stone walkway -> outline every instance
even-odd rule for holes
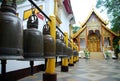
[[[73,66],[69,67],[69,72],[61,72],[60,70],[60,66],[56,68],[57,76],[57,81],[120,81],[120,59],[119,61],[113,60],[92,60],[80,59],[79,62],[78,62]],[[17,81],[42,81],[42,76],[43,72],[39,72],[39,73],[34,74],[34,76],[29,76],[19,80]]]

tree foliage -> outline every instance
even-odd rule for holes
[[[102,10],[102,11],[107,9],[107,12],[109,16],[112,26],[111,30],[112,29],[115,33],[119,33],[118,32],[120,33],[120,0],[98,0],[96,6],[98,8],[104,7]]]
[[[115,33],[119,33],[120,35],[120,0],[98,0],[96,6],[97,8],[101,8],[102,7],[103,8],[102,11],[105,10],[107,10],[108,15],[112,26],[111,30],[115,32]],[[120,52],[119,47],[118,41],[120,40],[120,36],[113,39],[113,46],[115,49],[114,48],[116,56],[117,58],[118,54],[119,50]]]

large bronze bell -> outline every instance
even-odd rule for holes
[[[23,33],[23,43],[24,57],[26,61],[27,59],[30,60],[42,60],[39,58],[43,57],[43,37],[42,33],[38,30],[38,20],[37,16],[33,13],[29,18],[27,22],[27,28],[29,29],[25,29]]]
[[[74,55],[73,53],[74,56],[78,56],[78,52],[74,49],[73,51]]]
[[[23,32],[21,20],[16,16],[16,0],[11,1],[11,5],[7,0],[3,0],[1,5],[0,12],[0,58],[1,60],[14,59],[12,60],[17,59],[21,59],[23,58],[22,53],[23,55],[22,45],[23,41],[22,43],[23,37]]]
[[[70,43],[68,45],[68,52],[67,53],[68,57],[72,56],[73,53]]]
[[[48,24],[45,24],[43,27],[43,33],[44,47],[44,57],[47,58],[54,58],[56,56],[55,51],[56,53],[55,48],[55,42],[53,38],[51,37],[50,32],[50,28]]]
[[[65,57],[67,57],[67,48],[64,41],[64,38],[60,39],[62,40],[62,42],[63,54],[62,56]]]
[[[63,51],[62,42],[60,38],[59,34],[56,30],[56,55],[59,56],[63,56]]]

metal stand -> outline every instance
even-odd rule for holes
[[[46,70],[47,64],[47,58],[45,58],[45,60],[44,71]]]
[[[6,60],[1,60],[1,66],[2,64],[1,73],[2,81],[6,81]]]
[[[69,67],[67,66],[61,66],[61,72],[68,72],[69,71]]]
[[[56,74],[51,74],[43,73],[43,81],[57,81],[57,74],[55,73]]]
[[[30,61],[30,75],[33,75],[34,73],[34,69],[33,64],[34,66],[34,61]]]

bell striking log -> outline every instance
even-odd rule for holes
[[[0,12],[0,58],[1,60],[5,60],[9,59],[12,60],[17,59],[21,59],[23,58],[22,53],[23,55],[22,45],[23,41],[22,43],[23,37],[22,23],[21,21],[16,15],[16,0],[11,1],[11,4],[9,1],[5,0],[3,0],[1,5]]]
[[[55,53],[55,42],[53,38],[51,37],[50,32],[50,28],[48,24],[45,24],[43,27],[43,33],[44,47],[44,57],[47,58],[55,58],[56,54]]]
[[[25,29],[23,33],[23,44],[24,58],[26,60],[41,60],[41,59],[43,56],[43,46],[44,48],[43,43],[43,37],[42,33],[38,30],[38,19],[36,15],[34,14],[32,14],[29,18],[27,22],[27,28],[29,29]]]

